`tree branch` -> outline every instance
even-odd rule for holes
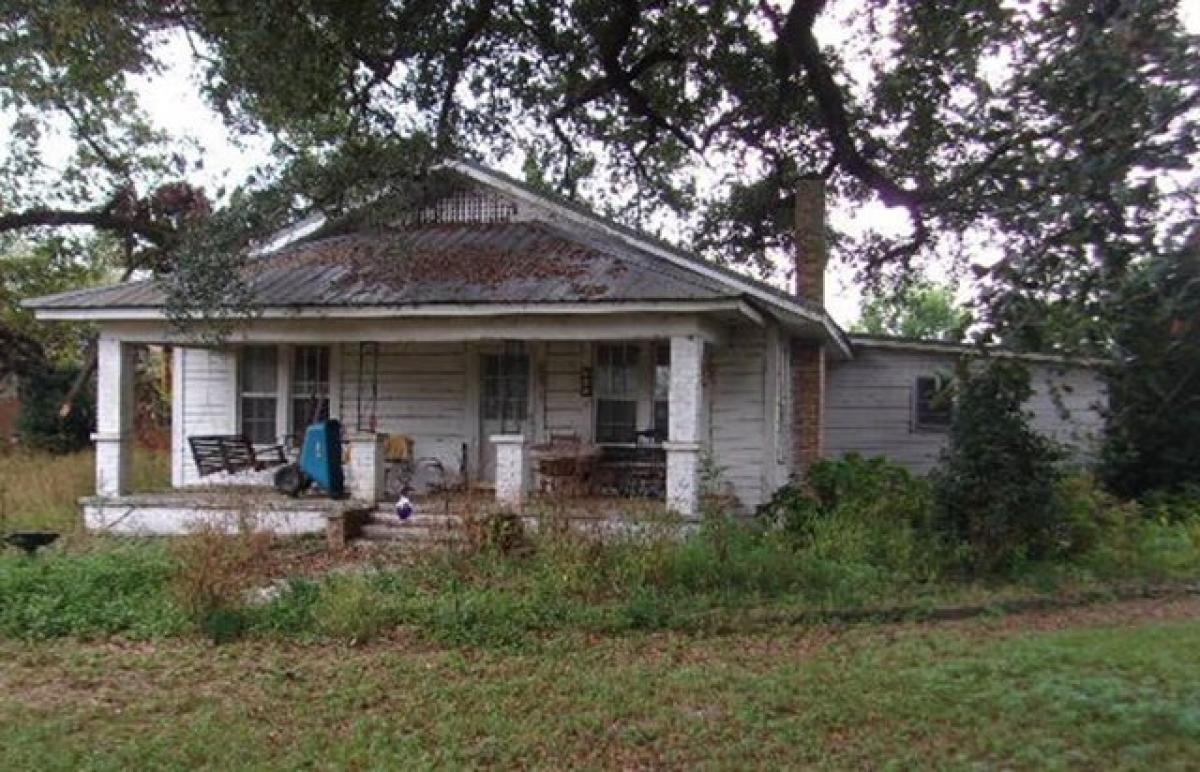
[[[160,247],[167,247],[173,242],[174,230],[160,226],[141,217],[127,217],[112,211],[111,206],[96,210],[63,210],[44,208],[36,208],[14,213],[0,214],[0,233],[41,226],[56,227],[81,225],[124,234],[133,233]]]
[[[468,14],[463,27],[448,58],[448,65],[437,122],[436,145],[439,151],[448,150],[452,139],[455,104],[454,94],[468,63],[468,50],[474,41],[482,34],[491,18],[495,5],[495,0],[480,0]]]
[[[918,192],[901,186],[863,155],[853,137],[850,118],[844,95],[834,79],[832,70],[821,51],[812,29],[817,17],[824,7],[826,0],[795,0],[780,30],[779,42],[782,59],[790,70],[801,68],[806,76],[816,102],[822,123],[833,147],[839,166],[877,192],[886,205],[916,209],[922,204],[922,197]]]

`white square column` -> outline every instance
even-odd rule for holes
[[[703,370],[704,340],[695,336],[677,336],[671,338],[669,396],[669,441],[664,444],[667,456],[666,481],[666,501],[668,509],[686,518],[693,519],[699,517],[700,480],[701,420],[704,401]]]
[[[102,333],[97,342],[97,361],[96,432],[92,434],[96,455],[96,495],[104,497],[116,497],[129,493],[129,486],[133,444],[134,384],[134,349],[119,339]]]
[[[357,432],[349,434],[348,441],[350,453],[348,475],[350,498],[372,504],[379,502],[385,494],[385,446],[387,435],[370,432]]]
[[[528,473],[527,449],[524,436],[517,434],[491,435],[488,440],[494,445],[496,453],[495,474],[495,493],[497,502],[504,506],[519,510],[523,504]]]

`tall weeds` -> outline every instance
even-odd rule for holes
[[[89,450],[65,455],[28,451],[0,452],[0,511],[4,511],[9,529],[42,529],[72,531],[78,523],[78,499],[95,493],[95,469],[94,452]],[[170,481],[170,453],[140,449],[134,451],[132,486],[135,491],[166,490]]]

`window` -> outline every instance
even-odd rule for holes
[[[919,376],[916,380],[914,390],[914,426],[915,430],[934,431],[945,431],[950,425],[953,405],[947,387],[947,379],[940,376]]]
[[[293,349],[292,364],[291,403],[291,423],[293,432],[299,436],[312,423],[328,419],[330,415],[330,349],[325,346],[297,346]]]
[[[655,360],[653,404],[653,428],[655,440],[660,443],[669,439],[669,401],[670,379],[670,343],[656,343],[654,347]]]
[[[640,347],[636,344],[601,344],[596,347],[594,382],[594,392],[596,399],[596,416],[595,439],[601,443],[635,443],[637,436],[637,418],[640,380],[638,367]]]
[[[277,440],[276,414],[278,373],[277,368],[277,349],[271,346],[249,346],[241,349],[239,362],[241,431],[253,444],[274,444]]]
[[[481,413],[484,421],[495,422],[500,433],[520,433],[527,417],[528,405],[530,359],[526,353],[506,353],[502,354],[486,354],[482,357],[481,390]]]

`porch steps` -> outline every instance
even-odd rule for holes
[[[362,526],[359,537],[362,541],[385,543],[406,543],[425,546],[447,545],[462,538],[459,529],[461,518],[455,515],[420,513],[414,515],[406,521],[400,521],[390,512],[375,511]]]

